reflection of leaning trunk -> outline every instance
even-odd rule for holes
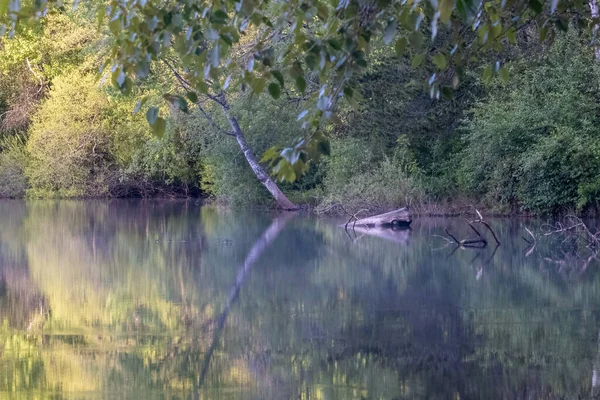
[[[594,46],[594,52],[596,61],[600,63],[600,47],[598,44],[597,31],[598,33],[598,24],[594,22],[593,30]],[[597,0],[589,0],[588,2],[590,9],[591,19],[596,20],[599,16],[599,12]]]
[[[593,363],[592,380],[591,397],[597,396],[599,391],[600,383],[600,378],[598,375],[598,370],[600,366],[600,333],[599,331],[598,338],[598,351],[595,362]]]
[[[216,321],[216,327],[213,333],[213,339],[209,348],[206,353],[198,383],[200,386],[204,383],[209,367],[211,359],[218,342],[229,312],[232,306],[237,299],[242,286],[254,264],[262,254],[272,243],[278,236],[288,221],[294,214],[292,213],[283,213],[276,217],[271,224],[258,240],[254,244],[248,253],[243,263],[240,267],[237,274],[235,283],[231,290],[223,309]]]

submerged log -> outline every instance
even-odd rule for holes
[[[412,219],[410,214],[407,208],[402,208],[390,212],[356,220],[350,223],[353,227],[384,228],[406,227],[410,226]]]

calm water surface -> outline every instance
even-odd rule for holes
[[[542,221],[490,219],[502,243],[498,248],[455,250],[440,237],[446,228],[460,238],[472,233],[463,219],[415,219],[412,230],[390,233],[384,237],[347,233],[330,220],[247,211],[228,211],[181,202],[30,202],[4,201],[0,203],[0,398],[64,399],[375,399],[590,398],[600,391],[600,276],[596,260],[588,263],[585,254],[551,240],[540,240],[534,250],[527,252],[524,226],[536,230]]]

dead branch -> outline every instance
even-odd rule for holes
[[[487,246],[487,240],[479,234],[479,232],[471,225],[470,225],[473,230],[480,236],[476,239],[469,239],[459,240],[446,229],[445,230],[446,234],[460,247],[467,248],[483,248]]]
[[[482,215],[479,211],[479,210],[475,209],[475,213],[477,214],[478,218],[478,219],[471,221],[468,223],[473,224],[478,223],[484,225],[487,229],[492,235],[497,245],[500,245],[500,242],[496,234],[489,224],[485,221],[484,220]]]
[[[542,236],[547,237],[554,237],[563,239],[562,243],[571,240],[585,244],[586,247],[593,250],[600,249],[600,230],[593,232],[591,230],[584,222],[581,218],[569,214],[563,221],[559,221],[553,224],[546,224],[541,226]]]

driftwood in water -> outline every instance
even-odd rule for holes
[[[346,224],[346,228],[352,222],[352,226],[355,227],[380,228],[385,228],[406,227],[410,226],[412,219],[407,208],[402,208],[387,213],[376,215],[370,217],[358,219],[354,214]],[[354,219],[354,222],[351,220]]]

